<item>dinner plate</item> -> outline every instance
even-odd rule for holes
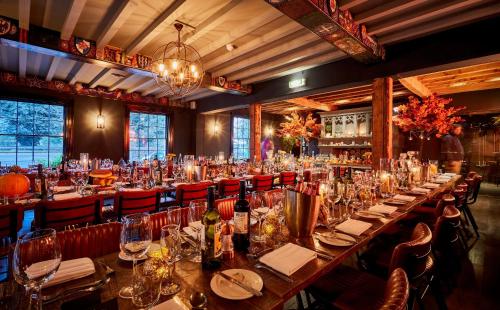
[[[371,211],[370,212],[364,211],[358,211],[357,213],[356,211],[356,215],[362,218],[367,219],[378,219],[386,217],[382,214],[377,212]]]
[[[337,238],[330,233],[317,234],[317,237],[320,242],[330,245],[335,246],[343,247],[347,246],[351,246],[356,243],[356,240],[352,237],[348,235],[341,233],[336,232],[338,233],[334,234],[340,238]]]
[[[218,275],[212,277],[210,284],[212,291],[220,297],[232,300],[241,300],[250,298],[254,295],[247,291],[236,284],[234,284]],[[263,287],[263,281],[261,277],[256,273],[252,271],[244,269],[230,269],[222,271],[222,272],[259,291],[261,291]]]

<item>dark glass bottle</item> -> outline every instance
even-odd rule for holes
[[[35,193],[42,199],[46,199],[47,197],[47,184],[45,176],[43,171],[43,167],[42,164],[38,164],[37,169],[38,173],[35,179]]]
[[[202,269],[215,269],[220,267],[222,259],[221,222],[220,214],[215,205],[215,187],[212,186],[208,188],[207,209],[203,215],[202,219],[202,223],[204,227],[202,238]]]
[[[233,240],[234,248],[239,251],[247,251],[250,244],[250,211],[249,202],[245,198],[246,191],[246,187],[245,180],[240,180],[240,187],[239,200],[235,203],[234,208],[234,227]]]

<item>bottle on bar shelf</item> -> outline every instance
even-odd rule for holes
[[[240,180],[240,187],[239,200],[235,203],[234,208],[234,227],[233,240],[234,248],[239,251],[247,251],[250,244],[250,211],[249,202],[245,199],[246,191],[246,185],[245,180]]]
[[[208,188],[207,205],[207,209],[202,217],[202,223],[204,227],[202,231],[202,269],[215,269],[221,267],[222,253],[221,230],[222,228],[220,214],[215,205],[215,187],[212,186]]]

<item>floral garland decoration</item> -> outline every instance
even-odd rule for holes
[[[307,142],[311,138],[318,137],[320,134],[322,125],[317,123],[315,118],[313,118],[312,113],[308,113],[305,119],[296,112],[292,112],[288,118],[287,122],[280,123],[280,127],[281,127],[278,131],[278,135],[282,137],[289,138],[304,138]]]
[[[452,107],[446,106],[452,102],[452,98],[442,98],[433,93],[430,97],[425,97],[420,100],[416,97],[412,96],[408,96],[408,103],[401,105],[397,107],[397,115],[393,116],[393,123],[405,132],[416,132],[425,133],[429,135],[435,134],[436,138],[446,134],[452,129],[453,125],[464,120],[459,116],[452,116],[466,107],[461,106],[457,107]]]

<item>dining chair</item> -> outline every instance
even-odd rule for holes
[[[176,191],[176,199],[178,206],[185,207],[189,205],[190,201],[195,200],[206,199],[208,194],[208,187],[214,183],[208,182],[199,182],[201,183],[187,184],[181,184],[177,186]]]
[[[272,189],[273,187],[274,176],[272,175],[257,175],[252,178],[252,186],[251,190],[254,191],[267,191]]]
[[[231,197],[227,198],[219,199],[215,200],[215,206],[218,210],[222,219],[226,221],[233,219],[234,215],[234,206],[236,202],[240,198],[236,197]]]
[[[297,173],[292,171],[282,171],[284,172],[280,172],[280,176],[279,178],[280,182],[280,186],[282,187],[290,185],[291,186],[295,185],[296,181],[296,177]]]
[[[35,227],[44,228],[52,228],[58,230],[72,229],[89,225],[93,225],[101,223],[102,213],[101,209],[102,199],[97,196],[86,196],[88,197],[83,197],[54,201],[41,201],[40,205],[35,210]]]
[[[141,213],[145,212],[150,213],[155,212],[159,210],[160,194],[158,191],[153,189],[154,190],[128,191],[120,191],[115,194],[114,205],[113,204],[114,211],[118,218],[119,222],[123,216],[136,213]]]
[[[110,222],[112,223],[107,223],[58,232],[57,237],[61,248],[62,260],[76,259],[77,258],[88,257],[92,259],[112,253],[118,252],[120,249],[120,243],[121,223],[117,222]]]
[[[222,198],[231,196],[235,196],[239,194],[240,186],[240,180],[238,179],[222,179],[218,184],[218,189],[219,197]]]
[[[18,211],[17,207],[8,205],[0,208],[0,282],[3,282],[9,279],[11,269],[10,264],[11,260],[9,258],[10,253],[11,245],[16,242],[17,238],[17,233],[21,227],[23,218],[23,213]]]

